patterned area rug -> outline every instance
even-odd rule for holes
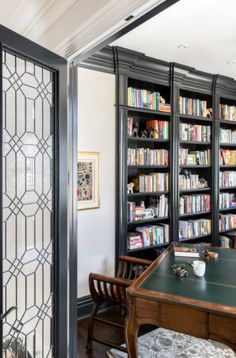
[[[159,328],[151,332],[140,337],[138,340],[139,358],[236,358],[236,354],[229,348],[223,344],[210,340],[209,341],[197,338],[187,335],[168,330],[161,328]],[[128,358],[127,354],[115,349],[110,349],[107,353],[108,358]]]

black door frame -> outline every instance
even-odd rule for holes
[[[67,103],[68,99],[67,86],[67,60],[59,56],[14,32],[1,25],[0,26],[0,43],[2,47],[14,52],[49,68],[55,72],[56,80],[57,85],[55,89],[55,130],[56,134],[55,173],[56,206],[56,211],[55,252],[55,344],[55,357],[60,358],[68,357],[68,346],[72,353],[72,347],[69,334],[76,330],[76,322],[75,318],[69,316],[69,307],[76,306],[76,301],[72,302],[72,295],[69,299],[68,270],[68,222],[67,218],[68,208],[68,194],[67,190],[68,186],[67,141],[68,130],[67,111]],[[0,97],[2,100],[2,73],[0,73]],[[0,103],[0,123],[2,126],[2,103]],[[2,295],[0,295],[0,309],[3,309]],[[0,221],[2,218],[2,205],[0,211]],[[0,229],[0,242],[2,242],[2,233]],[[0,256],[2,266],[2,253],[0,250]],[[70,358],[76,356],[69,353]],[[1,334],[1,340],[0,345],[2,345],[2,331]],[[2,276],[0,282],[2,288]],[[72,342],[75,348],[76,342]],[[70,329],[67,328],[69,321]],[[3,160],[1,156],[0,162]],[[2,186],[1,179],[0,186]]]

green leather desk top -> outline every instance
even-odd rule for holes
[[[206,272],[204,277],[196,277],[193,273],[193,268],[187,263],[190,261],[199,260],[198,258],[180,257],[175,257],[173,251],[162,261],[146,279],[140,287],[142,289],[150,290],[156,292],[175,295],[191,299],[205,301],[209,303],[219,304],[225,306],[236,307],[236,250],[225,250],[218,248],[211,248],[211,251],[215,251],[219,253],[219,259],[206,259]],[[174,264],[178,264],[181,263],[185,263],[190,276],[184,278],[180,278],[174,275],[170,267]]]

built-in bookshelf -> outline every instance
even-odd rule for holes
[[[176,92],[176,104],[174,120],[177,123],[178,131],[177,135],[178,147],[177,151],[178,155],[178,161],[177,166],[179,175],[177,188],[178,194],[178,211],[177,215],[178,241],[185,241],[210,240],[212,232],[212,205],[211,201],[212,193],[212,133],[213,119],[214,115],[213,110],[211,88],[210,89],[211,77],[209,83],[209,88],[199,92],[195,89],[193,84],[192,89],[179,88]]]
[[[236,97],[231,93],[230,88],[219,91],[217,99],[219,126],[219,169],[220,167],[219,176],[219,231],[221,244],[224,246],[228,243],[228,247],[234,246],[232,243],[233,237],[229,236],[236,228],[236,184]]]
[[[169,217],[170,197],[170,127],[171,109],[170,104],[170,89],[168,85],[160,84],[133,79],[128,77],[127,100],[127,108],[124,126],[128,129],[125,134],[127,142],[127,166],[126,170],[127,196],[127,210],[126,241],[125,245],[128,252],[138,252],[142,249],[146,251],[154,249],[169,243],[169,239],[170,233],[169,231],[170,223]]]
[[[209,242],[219,245],[221,235],[236,229],[236,84],[232,79],[201,72],[189,67],[161,61],[127,50],[116,48],[114,61],[117,72],[117,105],[118,131],[117,152],[118,156],[117,207],[117,253],[136,254],[140,256],[153,256],[172,241]]]

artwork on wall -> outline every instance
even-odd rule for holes
[[[77,171],[77,209],[80,210],[99,208],[100,207],[99,188],[99,152],[78,152]]]

